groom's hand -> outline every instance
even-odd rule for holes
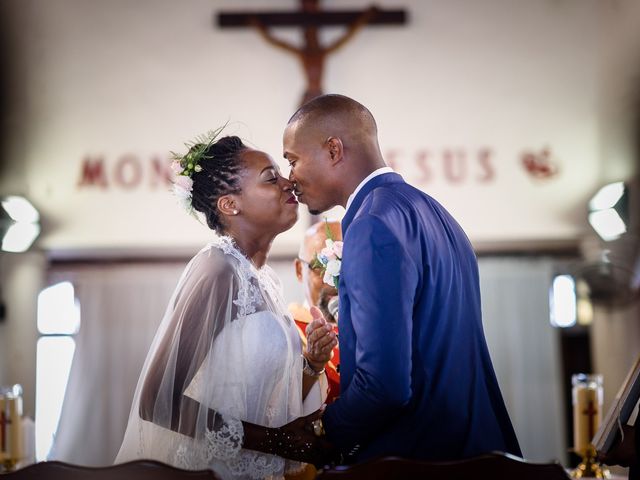
[[[331,358],[333,354],[333,349],[338,345],[338,340],[332,325],[327,322],[318,308],[314,306],[310,310],[313,319],[308,325],[306,329],[307,345],[305,356],[311,365],[316,371],[320,371]]]
[[[324,438],[324,432],[319,436],[316,432],[318,427],[314,426],[316,422],[320,421],[325,409],[322,408],[307,416],[298,418],[280,428],[287,433],[287,436],[293,440],[291,445],[293,448],[283,454],[287,458],[313,464],[319,468],[331,463],[336,455],[335,447]]]

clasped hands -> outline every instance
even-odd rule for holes
[[[313,369],[318,372],[322,371],[325,365],[333,357],[333,349],[338,345],[338,340],[331,324],[327,322],[319,309],[314,306],[310,310],[313,320],[307,325],[306,330],[307,345],[304,354],[303,354]]]
[[[321,426],[321,419],[325,408],[322,408],[311,414],[297,419],[279,428],[283,439],[283,443],[288,446],[277,454],[292,459],[314,464],[319,467],[331,462],[335,455],[335,449],[325,438]],[[303,354],[312,369],[320,373],[333,355],[333,349],[338,345],[338,340],[331,324],[327,323],[320,310],[316,307],[311,307],[311,314],[313,319],[308,325],[306,329],[307,344]]]

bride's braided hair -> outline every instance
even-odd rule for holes
[[[211,229],[219,233],[223,233],[224,227],[217,205],[217,201],[221,196],[229,194],[236,194],[240,192],[239,181],[239,174],[244,167],[241,161],[240,154],[248,148],[238,136],[228,136],[222,138],[211,145],[205,152],[204,157],[199,164],[202,169],[192,175],[193,184],[192,197],[192,204],[194,209],[204,214],[208,225]]]

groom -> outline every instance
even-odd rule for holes
[[[323,412],[322,420],[327,438],[352,462],[383,455],[432,460],[461,459],[496,450],[522,456],[494,372],[482,328],[477,261],[470,242],[460,226],[443,207],[432,198],[408,184],[385,164],[378,144],[376,123],[368,108],[342,95],[324,95],[306,103],[291,117],[283,135],[284,156],[289,163],[297,197],[314,215],[340,204],[347,209],[342,224],[344,246],[339,284],[340,313],[341,396]],[[325,330],[319,328],[310,335],[321,336]],[[322,321],[315,320],[312,327],[319,327]]]

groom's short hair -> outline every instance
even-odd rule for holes
[[[328,94],[314,98],[300,107],[292,116],[288,121],[288,125],[298,122],[303,123],[315,124],[320,123],[326,120],[342,117],[350,122],[358,122],[363,128],[373,133],[377,133],[377,126],[374,118],[370,111],[363,105],[356,101],[346,96],[337,94]]]

